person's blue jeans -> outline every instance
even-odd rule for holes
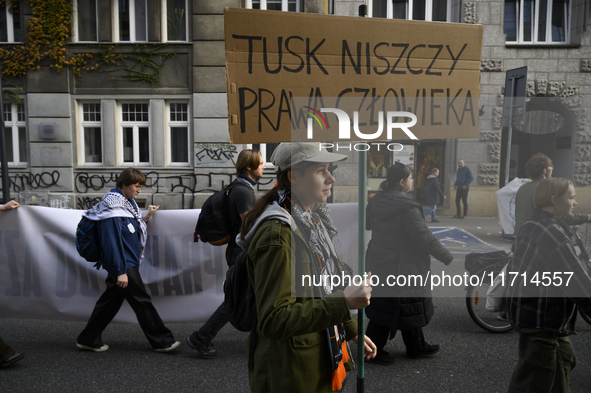
[[[435,211],[436,212],[437,205],[431,205],[430,208],[425,211],[424,214],[425,217],[430,214],[431,214],[432,221],[436,219]]]

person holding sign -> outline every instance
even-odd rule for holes
[[[97,352],[107,351],[110,347],[102,342],[102,333],[121,308],[126,299],[136,315],[143,332],[154,350],[158,352],[170,352],[179,346],[180,342],[174,340],[172,332],[166,327],[152,303],[149,295],[146,291],[138,269],[143,256],[147,237],[147,221],[158,210],[159,206],[150,205],[147,213],[143,215],[134,199],[141,191],[146,179],[142,172],[134,168],[126,168],[117,178],[116,187],[103,196],[102,200],[91,209],[82,214],[93,221],[99,221],[99,239],[103,251],[102,266],[108,273],[106,280],[107,288],[98,300],[87,324],[76,340],[76,345],[79,349]]]
[[[256,301],[257,325],[248,338],[253,349],[253,366],[249,365],[250,391],[255,392],[328,392],[341,390],[347,373],[353,366],[347,340],[357,341],[357,324],[349,310],[363,308],[369,304],[371,289],[369,278],[349,281],[344,289],[329,278],[341,276],[343,269],[332,247],[330,236],[318,216],[311,210],[314,204],[326,202],[335,179],[329,171],[330,163],[347,159],[345,155],[330,153],[319,149],[319,143],[281,143],[274,152],[271,160],[278,168],[277,185],[260,199],[244,220],[238,245],[249,252],[246,262]],[[368,360],[375,355],[375,346],[366,335],[365,350]]]

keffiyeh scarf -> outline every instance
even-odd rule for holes
[[[322,225],[318,216],[302,208],[297,199],[290,191],[279,190],[276,203],[291,213],[298,226],[311,249],[313,256],[314,273],[318,282],[325,276],[327,285],[316,287],[316,296],[322,298],[336,291],[336,289],[330,286],[330,276],[334,274],[340,275],[342,271],[336,256],[331,253],[331,248],[328,243],[332,239],[327,239],[320,225]],[[333,371],[332,378],[332,391],[340,390],[347,373],[343,365],[349,360],[344,324],[340,324],[329,327],[326,331],[329,342],[329,355]]]
[[[135,202],[135,200],[133,203],[120,193],[112,190],[105,194],[100,202],[81,215],[93,221],[98,221],[114,217],[125,217],[134,218],[137,222],[140,229],[140,239],[141,249],[140,262],[144,255],[144,250],[147,239],[147,225],[142,216],[141,211]]]

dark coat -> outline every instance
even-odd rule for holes
[[[430,206],[439,204],[440,198],[444,198],[444,194],[441,189],[439,179],[435,176],[431,175],[426,179],[425,196],[425,200]]]
[[[388,275],[402,276],[419,275],[425,280],[430,269],[430,254],[447,265],[454,259],[450,253],[432,233],[425,224],[422,206],[398,191],[388,192],[381,191],[370,200],[367,209],[367,229],[373,231],[366,255],[367,261],[367,271],[379,276],[381,285],[374,288],[370,305],[366,309],[368,318],[379,325],[401,330],[427,326],[434,312],[429,285],[388,286],[386,282]]]

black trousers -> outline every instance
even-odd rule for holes
[[[197,331],[197,338],[201,341],[207,343],[211,342],[216,336],[221,329],[229,322],[225,309],[225,305],[223,302],[203,326]]]
[[[1,337],[0,338],[0,363],[6,361],[16,353],[12,348],[3,341]]]
[[[456,201],[457,215],[459,216],[461,215],[460,204],[460,200],[462,200],[464,209],[463,210],[463,215],[465,216],[467,215],[468,207],[467,199],[469,190],[469,188],[466,189],[458,188],[456,194]]]
[[[107,288],[97,302],[85,329],[78,336],[77,342],[84,345],[102,345],[102,333],[118,312],[124,300],[127,300],[133,310],[146,337],[153,348],[162,348],[174,342],[173,334],[164,324],[152,303],[149,295],[146,291],[141,277],[137,268],[127,269],[128,285],[125,289],[117,286],[117,277],[109,273],[106,280]]]
[[[412,355],[423,353],[426,349],[426,345],[422,328],[416,328],[405,330],[401,330],[400,329],[407,354]],[[370,321],[367,328],[366,333],[376,345],[378,352],[382,351],[387,343],[388,339],[392,339],[395,337],[396,331],[392,331],[391,328],[379,325]]]

